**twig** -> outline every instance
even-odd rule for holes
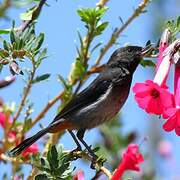
[[[48,102],[44,108],[43,109],[38,115],[32,122],[32,126],[34,126],[39,120],[43,118],[48,110],[59,100],[60,100],[64,92],[62,92],[58,94],[55,98]]]
[[[0,18],[5,16],[5,13],[7,9],[11,6],[11,0],[4,0],[4,1],[0,6]]]
[[[27,97],[31,89],[32,85],[32,81],[33,81],[36,69],[35,66],[35,62],[34,57],[31,58],[32,62],[32,71],[27,84],[27,87],[25,87],[23,95],[18,109],[15,115],[14,116],[12,126],[12,128],[14,124],[18,118],[22,110],[25,103]]]
[[[0,80],[0,88],[3,88],[9,85],[15,81],[15,76],[8,76],[4,78],[5,79]]]
[[[102,72],[105,67],[105,64],[99,66],[93,67],[88,71],[87,70],[86,76],[90,76],[91,74],[98,73]]]
[[[134,12],[123,25],[114,32],[111,36],[111,37],[107,43],[100,51],[100,53],[93,67],[95,67],[99,64],[101,60],[104,56],[106,53],[112,46],[116,41],[120,35],[128,26],[132,21],[142,13],[147,5],[150,1],[151,0],[142,0],[142,1],[139,5],[134,11]]]
[[[41,11],[43,6],[46,2],[46,0],[41,0],[38,5],[36,9],[33,11],[32,18],[31,20],[23,21],[24,22],[20,25],[21,26],[16,29],[19,33],[20,33],[24,31],[36,18],[37,20],[37,18],[39,15]]]
[[[93,159],[89,154],[88,152],[82,151],[74,151],[73,154],[73,156],[79,158],[83,158],[85,160],[91,161],[92,163]],[[95,163],[95,169],[102,172],[103,173],[110,179],[111,179],[112,175],[110,171],[106,168],[103,166],[101,166],[97,163]],[[67,151],[69,150],[63,152],[67,153],[71,153],[71,151]]]
[[[101,172],[102,172],[109,178],[107,179],[111,179],[112,178],[112,174],[111,173],[108,169],[103,166],[100,168]]]
[[[6,156],[6,155],[2,153],[1,155],[0,153],[0,160],[2,161],[15,163],[22,164],[30,164],[30,163],[22,161],[23,160],[19,160],[16,158],[12,158],[8,156]]]
[[[104,7],[109,0],[101,0],[95,5],[100,8]]]

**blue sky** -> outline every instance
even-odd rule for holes
[[[37,32],[44,32],[46,36],[44,45],[48,47],[48,54],[49,56],[43,63],[37,74],[52,73],[49,81],[35,85],[30,94],[29,98],[34,104],[34,108],[35,110],[32,116],[35,117],[45,105],[49,99],[51,99],[59,93],[62,89],[61,85],[56,80],[57,74],[61,74],[63,77],[67,77],[72,63],[76,56],[76,45],[79,45],[77,33],[77,29],[79,29],[81,33],[85,35],[85,29],[83,24],[77,14],[76,9],[80,7],[94,7],[97,1],[93,0],[86,1],[84,0],[78,0],[60,1],[49,1],[50,7],[45,7],[42,12],[37,25]],[[113,46],[104,57],[102,62],[106,62],[113,51],[117,48],[124,45],[126,43],[143,46],[153,35],[152,32],[154,19],[161,13],[161,9],[155,10],[153,5],[154,1],[147,7],[148,12],[143,14],[138,18],[126,29],[118,40],[119,45]],[[124,124],[123,133],[129,132],[136,129],[140,134],[138,140],[141,141],[144,136],[149,136],[147,130],[150,123],[155,123],[155,119],[150,119],[145,112],[138,108],[131,93],[125,105],[122,110],[122,117]],[[105,31],[102,36],[98,37],[94,42],[94,45],[101,41],[106,43],[115,27],[119,27],[121,24],[119,17],[124,21],[131,15],[134,9],[140,1],[136,0],[110,1],[108,4],[109,9],[103,19],[105,21],[110,21],[108,28]],[[24,84],[21,76],[18,76],[16,82],[12,85],[0,91],[0,96],[7,102],[15,101],[17,104],[20,100],[20,94]],[[133,84],[136,82],[141,82],[152,77],[153,71],[149,68],[145,69],[140,66],[134,76]],[[168,0],[163,3],[167,3],[165,10],[166,16],[172,18],[178,15],[178,7],[180,4],[174,0]],[[167,133],[162,132],[162,136],[164,136],[172,142],[174,147],[175,160],[177,157],[177,165],[180,165],[180,157],[177,155],[180,147],[179,142],[179,138],[173,133],[165,134]],[[41,121],[41,124],[46,125],[52,120],[56,113],[57,107],[57,103],[46,115]],[[86,134],[85,138],[89,144],[93,143],[98,137],[97,130],[93,129]],[[66,149],[75,147],[75,145],[72,141],[70,136],[68,135],[64,135],[60,143],[64,144]],[[19,23],[19,14],[26,9],[12,9],[9,13],[10,17],[16,20],[17,24]],[[91,177],[93,172],[88,170],[87,166],[80,162],[81,168],[85,169],[86,177]],[[96,50],[90,61],[90,65],[94,62],[100,50]],[[0,28],[9,28],[11,23],[12,22],[3,22]],[[7,67],[5,67],[1,76],[2,77],[10,74]],[[38,125],[26,136],[28,136],[40,129]],[[30,64],[26,63],[21,63],[22,68]],[[159,131],[163,131],[160,127]],[[93,74],[92,80],[95,76]],[[89,80],[85,86],[90,82]],[[158,124],[156,125],[160,126],[162,125]]]

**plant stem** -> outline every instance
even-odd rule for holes
[[[34,57],[31,56],[32,67],[32,71],[30,75],[29,79],[27,83],[27,85],[24,89],[24,91],[19,107],[15,115],[14,116],[12,126],[13,128],[13,126],[20,115],[21,112],[25,104],[25,102],[29,93],[31,89],[33,80],[35,75],[36,68],[35,67],[35,62]]]
[[[127,28],[132,21],[142,13],[147,5],[150,1],[151,0],[142,0],[142,1],[139,5],[134,11],[133,13],[123,25],[114,32],[111,36],[111,37],[107,43],[100,51],[100,53],[93,67],[95,67],[99,64],[101,60],[109,49],[111,48],[119,37],[122,32]]]

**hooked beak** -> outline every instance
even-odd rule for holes
[[[146,55],[154,49],[152,46],[152,44],[149,45],[144,48],[142,48],[141,52],[141,56],[145,57]]]

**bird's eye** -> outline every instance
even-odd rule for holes
[[[128,48],[128,52],[131,53],[133,51],[132,48]]]

